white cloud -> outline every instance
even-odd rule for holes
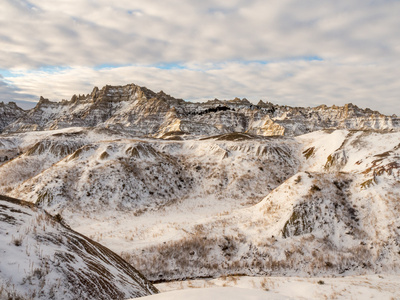
[[[387,114],[400,113],[398,109],[398,96],[400,92],[400,64],[361,65],[357,64],[340,65],[325,61],[312,61],[297,60],[293,61],[278,61],[270,64],[232,62],[205,66],[197,65],[189,65],[181,69],[164,69],[148,66],[129,66],[96,70],[88,67],[79,67],[49,72],[40,71],[27,73],[21,72],[15,77],[6,78],[9,82],[18,87],[26,93],[36,95],[42,95],[56,101],[63,99],[70,99],[73,93],[82,94],[90,93],[94,85],[101,87],[107,84],[118,85],[133,83],[147,87],[157,92],[161,89],[175,97],[194,101],[212,99],[216,97],[220,99],[231,99],[235,97],[245,97],[254,102],[260,99],[267,100],[275,103],[296,106],[314,106],[322,104],[333,105],[341,105],[351,102],[361,107],[369,107]]]
[[[25,108],[32,108],[37,100],[35,96],[31,94],[28,94],[12,84],[7,83],[2,75],[0,75],[0,102],[4,102],[6,103],[12,101],[19,103],[20,107]]]
[[[28,6],[27,1],[2,0],[0,36],[0,66],[4,68],[23,67],[29,68],[47,65],[69,65],[92,66],[105,63],[124,64],[139,64],[176,61],[189,62],[219,62],[227,60],[259,60],[316,55],[327,59],[350,60],[370,60],[398,57],[398,48],[400,1],[336,1],[332,2],[283,0],[279,1],[179,1],[175,0],[133,1],[93,1],[89,0],[69,1],[32,0]]]
[[[65,98],[76,92],[88,92],[93,85],[137,83],[158,89],[164,89],[176,96],[188,99],[240,96],[250,98],[270,98],[281,103],[305,105],[353,102],[390,112],[397,108],[400,82],[398,68],[400,53],[400,0],[353,1],[245,0],[224,1],[220,0],[189,1],[167,0],[116,0],[58,0],[0,0],[0,69],[25,70],[21,77],[7,78],[22,92],[34,95],[44,94],[54,99]],[[159,70],[151,65],[180,63],[190,70]],[[48,72],[34,71],[46,66],[70,68],[65,70]],[[92,69],[103,64],[132,66],[101,70]],[[306,57],[321,57],[322,62],[302,61]],[[247,63],[252,61],[264,61],[270,64]]]

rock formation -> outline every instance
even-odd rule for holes
[[[12,123],[25,114],[25,111],[17,106],[15,102],[11,102],[4,104],[4,102],[0,102],[0,133],[7,126]]]
[[[95,87],[91,93],[86,95],[73,95],[70,101],[52,102],[41,97],[36,107],[26,113],[20,118],[5,128],[5,132],[16,132],[38,130],[48,130],[72,127],[100,127],[123,131],[138,136],[147,136],[159,138],[184,138],[222,134],[233,132],[245,132],[265,136],[280,135],[295,136],[321,129],[387,130],[400,129],[400,119],[395,116],[386,116],[369,109],[362,109],[352,104],[347,104],[341,107],[336,106],[328,107],[324,105],[312,108],[282,106],[260,101],[256,106],[246,99],[222,100],[215,99],[202,103],[187,102],[181,99],[177,99],[161,91],[156,93],[146,88],[131,84],[123,86],[106,86],[101,89]],[[13,118],[5,118],[3,127],[12,122]]]

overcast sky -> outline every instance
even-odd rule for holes
[[[90,93],[94,86],[136,84],[147,87],[155,91],[163,90],[175,97],[193,101],[217,98],[221,99],[246,98],[254,102],[260,100],[293,106],[340,105],[351,102],[361,107],[369,107],[387,114],[400,113],[400,0],[337,0],[333,1],[283,0],[201,0],[75,0],[0,0],[0,101],[38,101],[40,95],[55,101],[71,98],[73,94]]]

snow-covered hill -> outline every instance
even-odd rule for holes
[[[234,133],[193,140],[169,140],[131,137],[105,129],[70,128],[61,130],[4,135],[4,144],[11,145],[21,154],[0,166],[0,188],[3,193],[37,203],[54,214],[58,213],[75,229],[99,241],[119,253],[152,280],[168,280],[232,274],[263,275],[312,275],[363,274],[399,271],[400,222],[398,200],[400,196],[399,170],[400,161],[399,132],[332,130],[319,131],[296,137],[263,137],[242,133]]]
[[[53,217],[30,203],[6,197],[0,195],[0,299],[122,299],[139,297],[156,293],[158,291],[140,273],[114,253],[105,247],[66,227],[60,223],[59,216]]]
[[[71,127],[100,127],[129,132],[136,136],[144,136],[168,139],[178,139],[238,132],[267,136],[278,135],[295,136],[322,129],[337,128],[364,130],[368,129],[379,130],[400,130],[400,119],[395,116],[386,116],[369,109],[362,109],[350,103],[342,107],[333,106],[329,107],[323,105],[312,108],[282,106],[260,101],[257,105],[250,103],[247,99],[221,100],[212,100],[202,103],[194,103],[175,98],[162,92],[156,93],[146,88],[131,84],[123,86],[106,86],[101,89],[95,87],[90,95],[74,95],[69,101],[53,102],[41,97],[36,107],[27,112],[17,120],[5,128],[4,132],[13,132],[60,129]]]
[[[84,130],[73,133],[61,131],[54,136],[51,132],[40,141],[25,147],[26,151],[14,159],[2,165],[0,169],[0,189],[4,193],[33,202],[37,202],[53,212],[63,211],[71,215],[75,214],[75,210],[90,211],[103,211],[110,208],[124,211],[158,209],[163,206],[189,198],[203,199],[206,194],[216,200],[228,197],[237,203],[246,194],[246,201],[257,201],[297,171],[299,162],[297,158],[298,144],[291,138],[259,138],[248,135],[233,134],[200,141],[176,141],[125,139],[110,140],[111,136],[101,137],[95,142],[86,136],[99,136]],[[269,165],[281,165],[281,168],[270,168]],[[28,143],[20,140],[21,145]]]
[[[18,289],[10,292],[21,294],[50,295],[53,279],[43,281],[35,269],[48,271],[38,248],[49,244],[53,237],[37,240],[38,227],[52,228],[50,233],[60,230],[72,239],[79,235],[72,233],[39,209],[44,209],[76,230],[109,247],[155,283],[192,278],[216,278],[227,275],[265,276],[339,276],[383,273],[398,274],[400,270],[400,122],[397,116],[387,116],[349,104],[342,106],[303,108],[282,106],[261,102],[255,105],[244,99],[214,100],[203,103],[191,103],[132,84],[126,86],[95,88],[90,95],[74,95],[70,101],[52,102],[42,98],[36,107],[21,114],[16,121],[7,117],[0,139],[0,193],[34,203],[36,207],[22,206],[33,211],[21,214],[20,218],[41,218],[40,225],[21,221],[21,230],[6,244],[4,254],[22,241],[27,257],[18,257],[13,265],[11,255],[2,263],[0,271],[23,264],[26,270],[16,277]],[[63,246],[68,254],[74,244],[53,244],[49,249]],[[4,279],[2,284],[10,291],[11,281]],[[68,281],[63,282],[63,290],[69,290]],[[5,112],[5,116],[16,114],[12,109]],[[30,267],[32,256],[37,267]],[[13,220],[3,213],[5,221]],[[96,276],[87,271],[83,276]],[[19,210],[7,206],[7,211]],[[99,275],[98,282],[105,279]]]
[[[400,224],[398,199],[400,199],[399,165],[400,155],[398,144],[400,135],[396,133],[380,134],[372,132],[358,132],[336,131],[315,133],[296,139],[304,144],[302,171],[294,175],[270,193],[257,205],[194,222],[184,229],[190,234],[179,240],[170,241],[163,245],[147,247],[145,253],[161,253],[161,256],[152,255],[147,259],[141,258],[139,267],[148,270],[147,275],[155,280],[160,275],[179,279],[194,273],[203,276],[207,273],[216,276],[223,274],[272,274],[276,275],[361,274],[372,272],[399,272],[400,237],[399,232]],[[175,248],[185,249],[185,252],[175,253],[172,261],[163,259]],[[342,159],[333,159],[336,153],[342,153]],[[150,275],[151,264],[157,266]],[[173,270],[192,270],[178,273]],[[161,266],[166,266],[164,271],[160,271]]]

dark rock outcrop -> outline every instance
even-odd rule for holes
[[[9,125],[14,122],[26,113],[24,110],[17,106],[15,102],[11,102],[4,104],[4,102],[0,102],[0,134],[3,130],[3,129]]]

